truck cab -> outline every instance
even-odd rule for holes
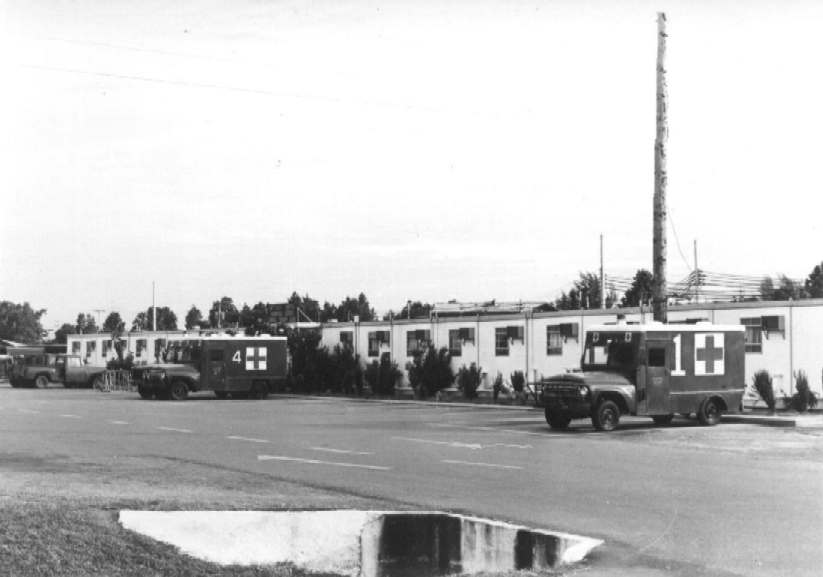
[[[28,387],[45,388],[54,383],[61,383],[66,388],[93,386],[96,379],[101,379],[105,368],[85,364],[79,355],[67,354],[57,354],[44,352],[25,352],[14,356],[14,363],[10,376],[10,384],[14,387]]]
[[[600,325],[587,329],[581,363],[581,371],[555,375],[542,380],[537,403],[544,407],[547,422],[553,429],[565,429],[573,419],[590,418],[595,429],[607,431],[617,428],[621,415],[649,416],[658,424],[670,424],[675,413],[688,414],[695,413],[702,424],[713,425],[719,422],[722,412],[739,412],[745,387],[744,354],[744,327],[736,325],[715,325],[708,323],[689,325],[653,323],[637,325]]]

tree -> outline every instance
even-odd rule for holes
[[[354,320],[354,317],[358,315],[360,323],[374,320],[375,316],[374,311],[370,306],[367,297],[361,292],[356,299],[347,296],[336,309],[337,316],[337,320],[342,322]]]
[[[238,309],[234,304],[232,298],[225,296],[219,300],[214,302],[209,313],[209,325],[213,328],[222,328],[231,327],[239,324],[240,319]]]
[[[98,328],[94,316],[90,313],[81,313],[78,314],[75,327],[78,334],[90,334],[98,332]]]
[[[599,276],[597,274],[590,272],[585,273],[581,272],[579,279],[574,282],[574,287],[568,293],[562,292],[560,298],[555,303],[558,309],[563,310],[590,309],[596,309],[600,308],[601,301],[600,290],[601,285]],[[617,300],[617,296],[613,289],[606,292],[606,308],[611,308]]]
[[[645,269],[639,269],[635,275],[631,286],[624,295],[621,301],[621,306],[628,307],[636,307],[643,303],[647,303],[651,300],[652,290],[653,276],[651,272]]]
[[[0,301],[0,338],[8,340],[26,343],[32,343],[41,342],[43,335],[43,328],[40,322],[41,317],[46,313],[46,309],[34,310],[27,301],[20,305],[9,301]]]
[[[767,276],[761,281],[760,288],[760,293],[763,300],[781,301],[788,300],[796,300],[805,298],[805,288],[795,281],[789,278],[785,275],[781,274],[778,278],[779,284],[776,288],[772,278]]]
[[[109,314],[105,320],[102,328],[103,332],[107,332],[117,336],[123,333],[125,329],[125,324],[118,312],[114,311]]]
[[[188,331],[196,327],[202,327],[204,324],[204,320],[201,311],[194,305],[192,305],[185,317],[185,327]]]
[[[136,331],[149,330],[172,331],[177,330],[177,318],[175,313],[168,307],[158,307],[156,310],[157,324],[157,328],[153,327],[154,311],[154,307],[150,306],[147,311],[138,313],[133,321],[131,330]]]
[[[60,328],[55,331],[54,342],[57,344],[67,344],[67,336],[71,334],[76,334],[76,329],[75,325],[68,323],[64,323]]]
[[[804,284],[805,291],[808,298],[823,298],[823,261],[820,264],[816,265],[805,281]]]
[[[269,323],[269,308],[264,302],[259,302],[250,308],[246,303],[240,312],[240,326],[244,327],[247,335],[251,336],[263,333],[271,333],[272,329]]]
[[[297,315],[298,322],[301,322],[309,320],[314,321],[318,321],[322,320],[320,313],[321,311],[318,301],[310,298],[308,294],[302,297],[295,291],[292,294],[288,300],[288,304],[298,307],[301,311]]]
[[[402,308],[400,312],[396,314],[392,311],[383,316],[383,320],[388,320],[392,317],[396,319],[417,318],[429,318],[433,307],[433,305],[419,301],[410,302],[410,301]]]

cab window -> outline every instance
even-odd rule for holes
[[[69,357],[66,359],[66,363],[67,367],[80,367],[81,365],[81,361],[79,357]]]

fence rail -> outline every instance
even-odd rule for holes
[[[132,380],[130,370],[107,370],[102,373],[102,379],[95,380],[95,385],[98,390],[102,392],[125,391],[130,392],[134,390],[134,386]]]

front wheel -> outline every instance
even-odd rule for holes
[[[551,410],[547,407],[545,410],[545,418],[547,422],[552,429],[566,429],[571,421],[571,417],[563,413]]]
[[[705,426],[715,426],[720,420],[722,411],[717,403],[714,399],[705,399],[701,404],[697,413],[699,422]]]
[[[47,388],[49,383],[48,377],[44,375],[40,375],[35,378],[34,385],[37,388]]]
[[[597,430],[609,432],[617,428],[619,424],[620,414],[620,410],[616,403],[610,400],[603,400],[598,405],[592,416],[592,423]]]
[[[169,391],[169,397],[174,400],[178,401],[187,399],[188,392],[188,388],[185,382],[180,380],[176,380],[171,383]]]

